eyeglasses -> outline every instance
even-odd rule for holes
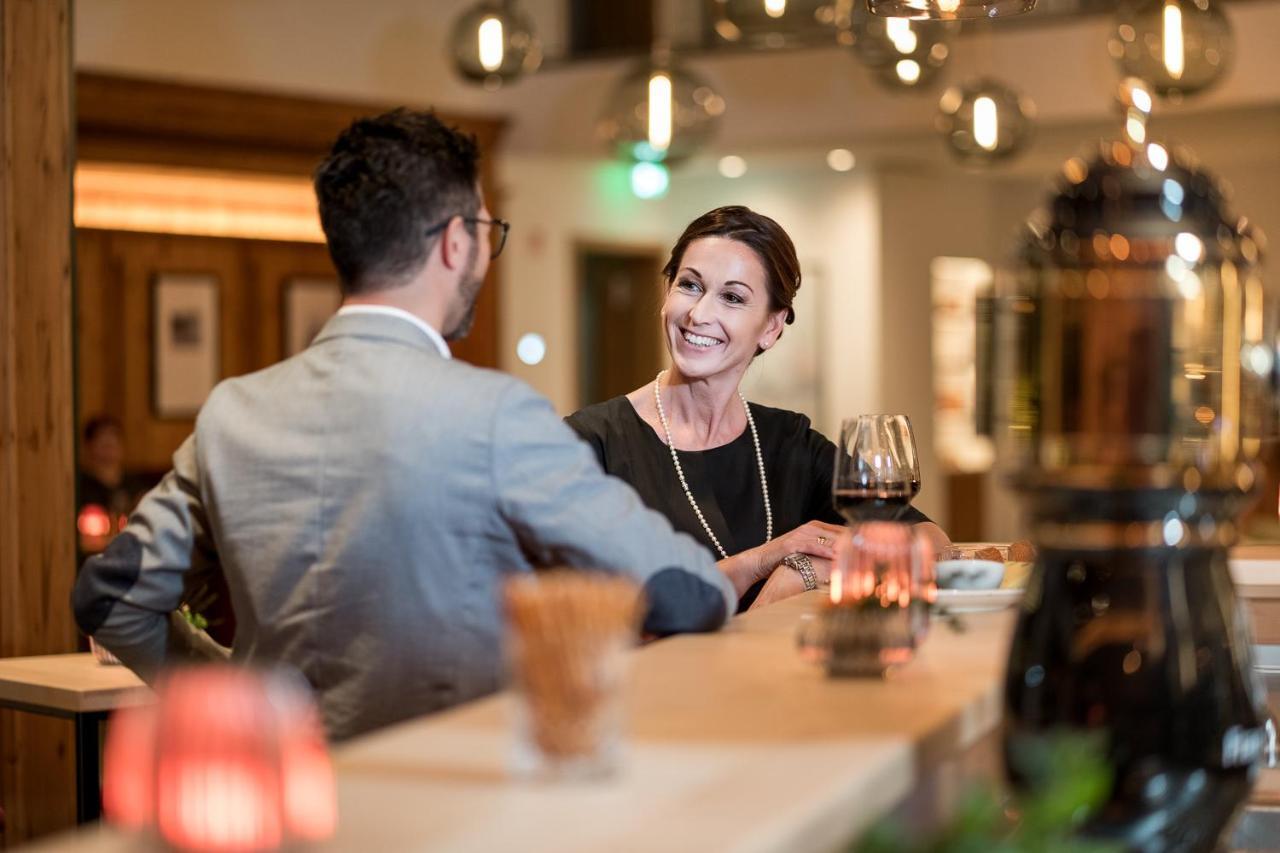
[[[511,226],[508,221],[501,219],[484,219],[476,217],[460,217],[464,223],[487,225],[495,229],[490,235],[490,242],[491,250],[490,259],[496,259],[502,252]],[[442,222],[425,230],[424,236],[431,236],[445,229],[454,217],[452,216]]]

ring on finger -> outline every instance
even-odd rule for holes
[[[828,545],[830,541],[827,537],[823,536],[818,536],[817,539],[818,544],[823,546]]]

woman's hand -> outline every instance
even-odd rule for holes
[[[783,600],[806,591],[801,575],[789,566],[780,564],[774,570],[749,609],[753,609]],[[832,560],[811,556],[810,559],[820,587],[829,584],[832,567]]]
[[[719,561],[718,565],[734,585],[740,598],[751,586],[774,570],[785,556],[795,553],[800,553],[829,562],[834,558],[836,541],[844,526],[814,520],[800,526],[787,533],[761,545]]]

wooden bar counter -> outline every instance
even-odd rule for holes
[[[508,768],[513,733],[508,696],[502,695],[388,729],[338,747],[334,754],[339,786],[338,836],[321,850],[575,851],[686,850],[800,851],[836,849],[881,816],[924,792],[947,799],[965,755],[995,732],[1000,717],[1001,685],[1014,611],[966,616],[963,634],[936,623],[916,660],[887,680],[833,680],[797,655],[794,638],[800,615],[820,603],[816,592],[739,617],[722,633],[670,638],[634,652],[628,688],[629,736],[625,767],[615,779],[591,783],[534,783],[512,780]],[[133,850],[138,840],[100,829],[58,840],[50,850]]]
[[[936,621],[916,660],[887,680],[833,679],[798,657],[794,638],[802,615],[821,604],[821,593],[811,593],[737,618],[720,633],[670,638],[633,652],[627,691],[629,727],[625,768],[615,779],[591,783],[533,783],[513,779],[508,769],[513,741],[510,696],[503,694],[372,734],[334,749],[339,791],[339,829],[325,850],[538,851],[829,851],[838,849],[889,812],[916,825],[946,814],[973,778],[997,779],[1003,678],[1015,610],[965,616],[961,634]],[[1257,643],[1280,641],[1280,611],[1269,610],[1280,597],[1280,552],[1271,547],[1234,552],[1231,571],[1253,619]],[[120,851],[136,849],[137,839],[106,828],[53,840],[49,851]],[[1254,795],[1258,805],[1280,804],[1280,769],[1264,772]],[[1274,676],[1268,676],[1273,703],[1280,699]]]

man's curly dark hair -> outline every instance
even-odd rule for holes
[[[378,116],[358,119],[339,135],[326,159],[318,167],[313,178],[321,221],[330,253],[346,294],[374,291],[396,286],[423,263],[439,235],[424,240],[424,231],[454,216],[475,216],[481,204],[477,189],[479,149],[473,136],[445,125],[432,113],[401,108]]]

